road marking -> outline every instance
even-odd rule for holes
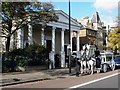
[[[71,90],[75,88],[76,88],[90,84],[95,82],[109,78],[115,76],[119,74],[120,73],[116,73],[102,78],[101,78],[91,81],[81,84],[74,86],[67,88],[69,89],[63,89],[66,90]]]

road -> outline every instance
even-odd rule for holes
[[[118,88],[118,75],[116,75],[114,76],[109,78],[99,81],[96,82],[88,85],[83,86],[80,88]]]
[[[117,88],[118,88],[119,84],[118,86],[119,82],[119,70],[114,70],[116,71],[109,71],[111,72],[97,74],[91,75],[87,75],[78,77],[74,76],[70,76],[66,78],[60,78],[53,80],[38,81],[38,82],[27,83],[15,85],[3,87],[4,88],[12,88],[10,89],[17,88],[19,90],[20,88],[24,89],[27,88],[25,89],[30,88],[28,89],[33,88],[42,88],[42,89],[44,88],[46,90],[47,88],[51,89],[50,88],[54,89],[53,88],[56,90],[57,89],[55,88],[60,89],[62,90],[67,88],[67,89],[69,88],[71,90],[71,89],[76,90],[80,90],[78,89],[83,90],[79,88]],[[111,89],[113,90],[115,89]]]
[[[119,85],[118,78],[120,75],[118,76],[119,75],[115,75],[115,76],[105,79],[98,81],[97,81],[93,83],[88,84],[83,86],[80,85],[80,88],[78,84],[76,87],[76,89],[72,89],[73,90],[77,90],[83,88],[87,88],[85,89],[90,88],[95,88],[93,89],[98,88],[104,88],[102,89],[107,88],[112,88],[112,90],[120,87],[119,86],[118,83]],[[73,87],[75,88],[75,86]]]

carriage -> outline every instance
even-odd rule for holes
[[[80,71],[81,75],[85,73],[88,73],[92,75],[96,69],[97,72],[100,72],[100,68],[96,67],[96,61],[95,52],[96,48],[95,45],[91,45],[85,44],[87,45],[84,45],[82,49],[79,54],[80,54],[79,57],[80,55],[78,62],[79,60],[80,66]],[[76,51],[77,54],[75,55],[79,55],[78,54]],[[74,55],[76,54],[72,55],[75,57]],[[73,53],[75,53],[74,51]]]
[[[106,72],[109,70],[113,70],[111,71],[115,70],[115,62],[113,58],[113,56],[114,56],[112,52],[102,52],[100,53],[101,55],[101,71]]]
[[[113,53],[111,52],[101,52],[99,56],[97,57],[95,57],[95,55],[96,47],[93,45],[87,45],[89,44],[85,45],[84,44],[83,48],[80,52],[80,56],[78,62],[79,60],[80,66],[80,71],[81,75],[85,73],[92,74],[90,75],[94,74],[95,71],[97,71],[97,73],[100,73],[100,71],[107,72],[109,70],[115,70],[115,63],[113,59]],[[76,55],[79,53],[75,52],[78,53]]]

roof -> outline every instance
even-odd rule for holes
[[[55,21],[47,23],[47,25],[52,26],[59,28],[63,28],[67,30],[69,30],[69,15],[64,12],[61,10],[55,10],[55,14],[59,17],[58,18],[57,22],[53,22]],[[78,20],[71,18],[73,17],[70,17],[71,21],[70,19],[71,25],[71,30],[75,31],[79,31],[82,26],[79,22],[76,21]]]
[[[92,23],[97,23],[101,22],[98,12],[95,12],[93,15],[92,19]]]
[[[97,32],[97,31],[84,25],[82,25],[81,30],[85,30],[84,29],[93,31]]]
[[[59,20],[57,20],[64,23],[70,23],[68,21],[69,20],[69,15],[64,12],[64,11],[61,10],[55,10],[56,15],[58,15],[59,16]],[[71,18],[71,25],[81,26],[80,27],[83,26],[79,22],[77,22],[77,20],[71,17],[70,17]],[[63,20],[64,17],[64,20]],[[62,14],[60,15],[60,14]],[[62,16],[61,15],[62,15]],[[61,17],[60,16],[61,16]]]

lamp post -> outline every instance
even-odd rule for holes
[[[71,37],[71,25],[70,12],[70,0],[69,1],[69,46],[71,43],[70,39]],[[70,56],[71,58],[71,52],[70,54],[71,50],[67,50],[69,51],[69,73],[71,73],[71,61]],[[72,48],[71,45],[69,49]]]

